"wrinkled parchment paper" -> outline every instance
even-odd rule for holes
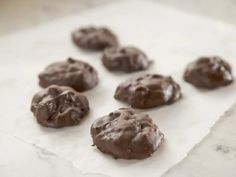
[[[0,115],[1,119],[0,130],[19,137],[30,143],[37,145],[71,161],[82,173],[93,173],[102,174],[113,177],[142,177],[146,176],[157,177],[161,175],[167,170],[185,157],[188,151],[208,133],[209,129],[217,120],[222,113],[233,104],[236,99],[236,84],[212,91],[198,90],[183,81],[182,76],[185,66],[191,61],[202,55],[220,55],[230,62],[236,69],[236,32],[234,27],[197,16],[186,14],[167,7],[163,7],[153,2],[130,1],[117,3],[102,7],[43,26],[28,30],[0,39],[0,67],[1,71],[0,80],[1,111]],[[183,98],[175,104],[158,108],[140,111],[149,113],[165,135],[165,141],[157,152],[151,157],[144,160],[116,160],[109,156],[103,154],[94,147],[93,148],[89,130],[91,123],[97,118],[126,105],[113,99],[113,95],[117,85],[124,80],[145,73],[159,73],[172,76],[182,86]],[[69,56],[80,59],[88,62],[98,70],[100,81],[98,86],[92,90],[84,93],[90,101],[91,111],[88,117],[78,126],[59,129],[44,128],[37,124],[35,119],[30,111],[30,104],[33,94],[41,89],[38,85],[37,75],[44,67],[52,62],[66,59]],[[95,25],[105,25],[110,27],[118,36],[122,45],[134,45],[144,50],[150,58],[154,60],[154,65],[147,71],[130,74],[109,73],[101,64],[101,53],[81,51],[72,44],[69,33],[77,27],[90,24]]]
[[[167,171],[163,177],[189,177],[187,176],[196,177],[223,177],[221,176],[230,177],[235,177],[236,175],[236,143],[235,139],[236,135],[236,103],[230,109],[226,111],[224,115],[219,119],[213,127],[208,135],[188,153],[188,156],[174,167]]]

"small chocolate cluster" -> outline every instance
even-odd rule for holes
[[[63,86],[52,85],[47,88],[35,94],[32,100],[31,106],[31,110],[37,119],[38,123],[46,127],[59,128],[67,126],[71,126],[79,124],[84,117],[88,114],[89,110],[89,103],[87,98],[83,95],[77,92],[73,89],[69,87]]]
[[[232,70],[230,66],[226,61],[219,57],[215,56],[212,56],[208,57],[201,57],[188,65],[184,74],[184,80],[197,87],[201,88],[210,89],[214,89],[222,86],[226,86],[232,83],[233,79]]]
[[[94,145],[96,145],[99,150],[103,152],[111,155],[115,158],[130,159],[143,159],[148,157],[157,150],[164,136],[153,122],[151,118],[146,114],[138,113],[134,110],[130,108],[123,108],[115,111],[106,116],[100,118],[94,121],[91,127],[91,137],[92,135]]]
[[[135,108],[150,108],[164,105],[169,104],[171,104],[181,98],[181,93],[180,86],[170,77],[166,77],[161,75],[153,74],[146,74],[146,75],[135,78],[130,79],[120,84],[117,88],[114,97],[118,100],[125,102],[126,102]]]

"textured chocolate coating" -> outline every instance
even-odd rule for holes
[[[80,92],[88,90],[96,86],[98,82],[98,75],[96,70],[90,65],[88,63],[77,60],[75,60],[71,58],[70,58],[65,61],[60,62],[56,62],[52,64],[45,68],[45,70],[39,74],[39,85],[43,87],[44,88],[48,87],[50,85],[54,85],[69,86]]]
[[[98,119],[92,124],[91,129],[91,137],[92,135],[94,145],[96,145],[99,150],[103,152],[111,155],[115,158],[130,159],[142,159],[150,156],[154,152],[155,152],[163,139],[163,135],[158,128],[153,122],[151,118],[147,114],[137,113],[133,109],[129,108],[124,108],[116,110],[108,115]]]
[[[197,87],[209,89],[213,89],[221,86],[225,86],[230,84],[233,82],[233,78],[231,68],[229,64],[225,61],[219,57],[215,56],[210,56],[212,57],[201,57],[188,65],[184,74],[184,80],[188,82]]]
[[[31,106],[31,110],[37,119],[38,123],[44,126],[48,127],[59,128],[67,126],[71,126],[79,124],[80,122],[89,111],[89,104],[87,98],[69,87],[52,85],[45,89],[35,94],[32,100]]]
[[[151,62],[147,57],[146,54],[137,48],[128,46],[129,47],[113,47],[105,49],[103,53],[102,60],[104,66],[109,70],[114,70],[118,71],[131,72],[143,70],[147,69],[150,66]]]
[[[153,74],[148,74],[137,78],[131,79],[130,79],[120,84],[117,88],[114,97],[118,100],[129,103],[132,107],[137,108],[150,108],[159,106],[173,103],[181,98],[181,93],[180,86],[170,77],[166,77],[161,75]]]
[[[104,27],[98,27],[100,28],[92,27],[85,27],[76,30],[73,32],[72,33],[72,39],[75,44],[79,47],[83,49],[98,50],[102,50],[108,47],[117,46],[118,46],[118,41],[115,35],[108,29]]]

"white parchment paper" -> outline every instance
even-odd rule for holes
[[[191,61],[202,55],[220,55],[231,63],[232,67],[236,68],[236,32],[234,27],[200,17],[186,14],[151,2],[130,1],[122,2],[103,7],[44,26],[22,32],[0,39],[0,67],[1,71],[0,80],[1,111],[0,115],[1,121],[0,130],[18,136],[26,141],[51,151],[71,161],[82,173],[93,173],[102,174],[113,177],[142,177],[146,176],[153,177],[158,177],[175,164],[185,157],[188,151],[206,135],[210,128],[218,118],[236,99],[236,84],[212,91],[198,90],[183,81],[182,76],[185,66]],[[143,74],[144,73],[159,73],[172,76],[182,86],[183,99],[172,105],[148,110],[139,110],[150,114],[165,135],[165,141],[157,152],[151,157],[144,160],[116,160],[102,153],[93,147],[89,131],[91,123],[97,118],[126,105],[113,99],[113,95],[117,85],[128,78]],[[66,59],[69,56],[80,59],[88,62],[98,70],[100,81],[98,86],[92,90],[84,93],[90,100],[91,111],[88,117],[78,126],[59,129],[44,128],[37,124],[35,119],[30,111],[30,104],[33,94],[40,90],[37,79],[37,75],[44,67],[52,62]],[[150,70],[133,74],[116,74],[108,72],[101,64],[101,53],[80,51],[71,43],[70,32],[80,26],[89,24],[109,26],[118,36],[122,45],[134,45],[144,50],[150,58],[154,59],[154,65]]]

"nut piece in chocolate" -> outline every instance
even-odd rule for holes
[[[222,86],[226,86],[232,83],[233,82],[233,78],[231,68],[229,64],[221,58],[217,56],[211,56],[209,57],[201,57],[188,65],[184,74],[184,80],[188,82],[197,87],[201,88],[210,89],[214,89]]]
[[[45,68],[45,70],[39,74],[39,85],[44,88],[45,88],[51,85],[69,86],[76,90],[80,92],[88,90],[94,87],[98,84],[98,75],[96,70],[90,65],[88,63],[77,60],[70,58],[65,61],[60,62],[56,62],[52,64]]]
[[[133,72],[147,69],[150,66],[151,62],[147,57],[145,53],[144,53],[139,49],[135,47],[128,46],[126,47],[113,47],[105,49],[103,53],[102,60],[103,64],[108,70],[115,71]]]
[[[148,157],[157,150],[163,138],[163,135],[158,128],[153,122],[151,118],[147,114],[139,113],[130,108],[122,108],[113,112],[108,115],[95,120],[91,127],[91,137],[92,135],[94,145],[96,145],[98,149],[104,153],[112,155],[114,158],[129,159],[143,159]]]
[[[116,37],[113,33],[112,31],[107,28],[103,27],[85,27],[78,29],[73,32],[72,33],[72,39],[75,44],[79,47],[83,49],[96,50],[102,50],[108,47],[118,46],[118,41]]]
[[[115,94],[115,99],[125,102],[126,102],[135,108],[150,108],[165,105],[171,104],[180,99],[181,97],[181,90],[179,85],[170,77],[166,77],[161,75],[155,74],[146,74],[148,75],[141,76],[137,78],[131,79],[128,80],[120,84],[117,88]]]
[[[46,127],[59,128],[67,126],[73,126],[79,124],[82,119],[88,114],[89,110],[89,104],[87,98],[83,95],[77,92],[73,89],[69,87],[52,85],[45,89],[35,94],[32,100],[31,106],[31,110],[36,118],[39,124]]]

